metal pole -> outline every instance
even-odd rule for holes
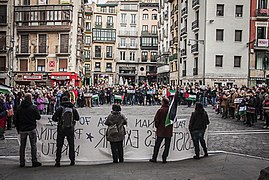
[[[206,27],[207,23],[206,25],[207,19],[207,0],[205,0],[205,15],[204,19],[205,17],[204,23],[204,27],[205,25],[204,30],[204,50],[203,54],[204,52],[203,56],[204,54],[203,63],[203,73],[202,75],[203,85],[205,85],[205,66],[206,62],[205,64],[206,58],[206,29],[207,29]]]

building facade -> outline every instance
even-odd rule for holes
[[[13,58],[13,53],[14,49],[13,46],[14,42],[13,35],[14,31],[13,24],[13,1],[11,0],[4,0],[0,1],[0,83],[7,85],[12,85],[12,76],[13,66],[12,62]]]
[[[170,46],[169,44],[170,40],[170,23],[169,19],[170,5],[167,0],[160,0],[159,3],[159,8],[158,12],[159,16],[158,27],[158,42],[159,40],[158,49],[158,56],[157,61],[159,65],[158,64],[157,73],[157,80],[158,84],[169,84],[170,82],[169,58]]]
[[[14,38],[15,42],[14,47],[15,47],[13,64],[14,80],[16,84],[31,84],[56,86],[57,85],[79,85],[82,77],[84,76],[83,68],[83,33],[84,1],[80,0],[75,1],[67,0],[15,0],[15,29]]]
[[[269,45],[268,26],[269,14],[269,10],[268,1],[264,0],[252,0],[251,3],[250,34],[249,43],[248,41],[250,63],[249,64],[249,86],[253,86],[257,84],[269,84],[269,48],[268,50]]]
[[[248,1],[240,0],[235,1],[231,0],[212,0],[198,1],[200,0],[186,1],[182,0],[181,19],[181,26],[180,40],[181,56],[180,65],[182,70],[180,75],[183,84],[218,85],[225,85],[229,86],[236,85],[247,85],[248,69],[248,48],[246,45],[249,41],[249,15],[250,4]]]
[[[111,85],[115,83],[115,73],[116,65],[115,60],[116,42],[116,38],[117,12],[118,4],[113,2],[109,3],[103,4],[97,4],[93,3],[92,6],[93,10],[92,23],[92,58],[91,65],[92,63],[91,69],[92,73],[93,85],[102,84],[111,84]]]

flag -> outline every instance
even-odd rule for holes
[[[178,90],[179,89],[177,89],[175,94],[173,98],[171,103],[170,104],[168,112],[166,117],[165,124],[166,127],[174,123],[175,121],[176,123],[177,117],[176,119],[177,110],[177,106],[179,101],[178,94],[179,96]]]

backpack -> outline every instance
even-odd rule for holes
[[[73,108],[67,107],[63,107],[61,121],[61,125],[63,129],[70,128],[74,128],[73,112]]]
[[[107,134],[106,135],[110,137],[112,137],[117,136],[119,132],[117,124],[114,124],[110,126],[107,128]]]

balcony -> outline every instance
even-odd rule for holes
[[[182,76],[185,77],[186,77],[186,70],[182,70]]]
[[[125,43],[125,44],[118,43],[118,48],[122,48],[125,49],[123,48],[130,49],[138,49],[138,44]]]
[[[195,31],[199,30],[199,20],[196,20],[192,22],[192,30]]]
[[[198,68],[193,68],[193,76],[199,75],[198,74]]]
[[[17,26],[18,31],[66,31],[71,29],[73,6],[69,4],[63,4],[59,5],[31,5],[15,6],[15,22]]]
[[[95,22],[95,28],[102,28],[102,22]]]
[[[186,56],[186,49],[181,49],[180,53],[181,51],[181,57]]]
[[[269,17],[269,9],[256,9],[256,15],[257,19],[268,19]]]
[[[192,8],[196,10],[197,9],[201,6],[200,5],[199,0],[192,0]]]
[[[112,68],[106,68],[106,72],[112,72]]]
[[[71,46],[62,46],[56,45],[55,47],[55,51],[56,55],[61,56],[59,55],[68,56],[70,54]]]
[[[267,39],[257,39],[254,44],[254,49],[259,50],[268,50],[269,44],[269,40]]]
[[[118,34],[118,36],[138,36],[138,31],[119,31]]]
[[[94,72],[101,72],[101,68],[99,67],[95,67],[94,70]]]
[[[18,47],[17,45],[16,52],[16,56],[29,56],[31,52],[31,46],[27,47],[26,46],[22,47]]]
[[[191,53],[196,54],[200,53],[198,51],[198,43],[196,44],[191,45]]]
[[[41,55],[39,56],[46,55],[47,55],[49,51],[49,46],[34,46],[33,51],[34,55],[36,56]]]
[[[186,36],[187,34],[187,28],[185,27],[181,29],[181,36]]]
[[[183,8],[181,11],[181,15],[183,18],[187,17],[188,13],[187,7]]]
[[[157,32],[143,31],[141,31],[141,36],[158,36]]]
[[[113,29],[114,27],[114,23],[107,23],[106,26],[106,28],[110,28]]]

